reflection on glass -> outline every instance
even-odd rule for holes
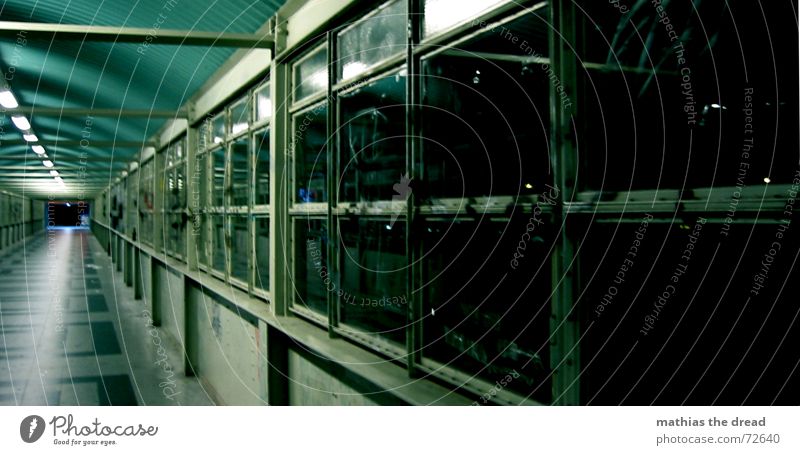
[[[186,224],[185,215],[172,213],[166,217],[168,222],[167,231],[167,249],[170,253],[182,256],[185,244],[185,234]]]
[[[231,237],[231,276],[245,283],[249,282],[248,269],[248,259],[250,255],[250,240],[248,228],[248,218],[245,216],[232,216],[231,221],[232,234]]]
[[[476,16],[488,10],[493,7],[508,1],[506,0],[424,0],[424,37],[429,37]]]
[[[549,400],[550,390],[548,375],[551,266],[548,254],[551,245],[545,230],[533,231],[525,241],[524,257],[516,261],[515,269],[511,264],[520,242],[520,236],[526,232],[527,217],[505,222],[477,222],[470,220],[423,220],[422,230],[425,259],[423,263],[423,278],[424,355],[440,362],[447,363],[468,373],[475,374],[492,383],[516,372],[519,376],[507,385],[510,389],[545,402]]]
[[[212,259],[213,261],[212,268],[217,271],[225,273],[226,269],[226,253],[227,251],[225,241],[225,226],[224,217],[221,215],[211,215],[212,225]]]
[[[272,115],[272,106],[270,90],[270,85],[267,84],[256,90],[254,94],[256,111],[255,112],[255,121],[257,122],[270,119]]]
[[[206,227],[211,223],[211,215],[201,215],[200,218],[201,221],[197,233],[192,232],[192,235],[199,235],[195,239],[194,246],[197,250],[198,263],[205,266],[209,266],[210,251],[209,250],[209,235]]]
[[[405,123],[406,117],[405,94],[405,71],[384,77],[352,92],[340,96],[341,121],[340,134],[341,138],[338,189],[339,200],[357,202],[363,201],[392,200],[397,193],[395,187],[407,173],[405,162]]]
[[[231,172],[232,206],[248,206],[250,188],[249,169],[250,138],[246,135],[241,137],[231,144],[231,163],[232,167]]]
[[[425,175],[416,183],[415,192],[422,200],[443,197],[449,198],[529,194],[540,193],[550,180],[549,140],[550,126],[549,80],[539,63],[509,60],[493,60],[457,56],[439,55],[424,62],[422,122],[423,127],[422,158]]]
[[[331,297],[338,297],[342,323],[357,330],[360,334],[366,334],[400,343],[405,339],[406,316],[408,301],[406,285],[407,262],[405,250],[405,224],[401,219],[396,222],[389,219],[340,219],[338,224],[341,251],[340,280],[341,289],[337,289]]]
[[[257,132],[254,137],[255,143],[255,179],[256,183],[255,192],[255,205],[266,205],[270,203],[270,131],[268,127],[267,129]]]
[[[212,121],[210,132],[210,140],[211,144],[220,144],[224,141],[225,135],[225,115],[224,110],[223,112],[214,117]]]
[[[269,266],[270,252],[270,241],[269,218],[260,217],[256,219],[256,243],[255,258],[256,264],[255,283],[255,287],[269,291],[269,284],[270,270]]]
[[[360,74],[373,65],[403,52],[406,46],[407,14],[407,0],[397,0],[383,8],[374,15],[362,20],[355,26],[338,35],[338,50],[339,54],[338,71],[339,80],[351,78]]]
[[[225,194],[224,190],[225,180],[225,153],[224,149],[218,149],[207,155],[212,159],[213,171],[213,180],[212,197],[213,205],[219,207],[224,206]]]
[[[230,121],[231,129],[231,134],[235,135],[248,129],[250,122],[250,112],[251,110],[250,97],[246,96],[233,105],[230,110],[231,122]]]
[[[293,67],[294,75],[294,101],[296,102],[315,94],[327,90],[328,82],[327,51],[327,47],[323,47],[315,51]]]
[[[328,245],[327,224],[323,219],[300,218],[294,221],[294,273],[292,279],[292,284],[295,290],[295,301],[293,306],[313,311],[322,315],[327,315],[327,290],[325,282],[327,271],[327,249]]]
[[[326,184],[327,170],[327,104],[322,104],[295,116],[293,120],[293,130],[295,170],[294,193],[296,202],[324,202],[328,201]]]

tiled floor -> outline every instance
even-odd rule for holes
[[[144,301],[133,299],[132,289],[124,286],[120,272],[116,272],[107,255],[89,230],[65,229],[38,233],[20,245],[0,252],[0,405],[213,405],[198,379],[180,374],[182,359],[178,346],[162,332],[148,325]]]

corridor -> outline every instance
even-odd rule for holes
[[[88,229],[63,228],[42,231],[5,250],[0,257],[0,388],[0,405],[207,405],[213,403],[197,378],[179,374],[182,355],[177,345],[152,325],[143,301],[133,299],[133,291],[122,283],[120,274],[115,271],[108,256]]]

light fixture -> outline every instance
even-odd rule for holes
[[[38,142],[38,138],[35,134],[29,133],[31,134],[23,134],[23,137],[25,141],[30,142]]]
[[[765,177],[763,180],[764,182],[768,184],[771,183],[771,179],[769,177]]]
[[[3,108],[10,109],[15,109],[18,107],[18,103],[13,94],[10,90],[7,89],[0,91],[0,104]]]
[[[53,163],[51,160],[43,160],[42,163],[45,167],[50,168],[52,168],[54,164]]]
[[[31,124],[30,123],[25,116],[12,116],[12,121],[17,128],[23,131],[27,131],[31,128]]]
[[[66,205],[66,207],[71,207],[71,203],[67,202]]]
[[[59,175],[58,171],[54,169],[52,170],[50,170],[50,175],[54,177],[58,177]]]
[[[526,189],[532,189],[533,187],[533,185],[529,183],[526,183],[525,186]]]
[[[46,152],[43,146],[39,145],[33,145],[31,148],[33,152],[37,154],[38,155],[44,155],[47,153]]]
[[[62,177],[58,176],[56,176],[55,179],[55,181],[61,184],[63,184],[64,183]]]

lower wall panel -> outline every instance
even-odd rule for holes
[[[192,306],[190,311],[193,355],[195,374],[214,389],[214,395],[221,405],[259,405],[266,404],[265,389],[259,366],[259,330],[256,321],[241,316],[233,310],[230,304],[226,304],[212,293],[205,293],[193,286],[187,303]]]

